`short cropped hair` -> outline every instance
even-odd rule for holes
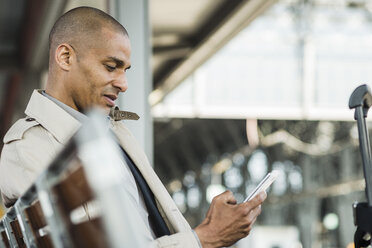
[[[68,11],[57,20],[51,30],[49,37],[49,49],[50,53],[53,53],[57,46],[62,43],[74,44],[78,43],[88,45],[93,41],[99,37],[99,32],[104,28],[120,33],[126,36],[128,36],[127,30],[116,20],[108,14],[98,9],[90,7],[78,7]]]

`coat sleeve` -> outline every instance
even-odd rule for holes
[[[153,241],[153,247],[160,248],[200,248],[202,247],[196,233],[192,230],[189,231],[181,232],[173,234],[174,235],[164,236]]]
[[[55,146],[44,129],[37,122],[26,122],[21,119],[13,125],[11,129],[7,133],[4,138],[4,146],[1,154],[0,165],[0,189],[5,206],[9,206],[19,197],[20,197],[35,180],[40,173],[48,164],[55,155]]]

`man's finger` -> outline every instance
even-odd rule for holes
[[[258,217],[254,218],[251,222],[245,229],[245,231],[249,233],[253,227],[253,226],[255,223],[257,219],[257,218]]]
[[[249,222],[251,222],[256,219],[261,212],[261,207],[259,206],[255,208],[250,211],[247,217]]]
[[[218,200],[224,202],[224,203],[235,204],[237,203],[235,198],[232,192],[228,190],[226,190],[226,191],[215,197],[218,199]]]
[[[244,204],[248,206],[252,209],[257,207],[262,204],[265,199],[266,199],[267,195],[265,191],[263,191],[258,194],[252,199],[242,204]]]

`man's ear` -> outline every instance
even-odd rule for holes
[[[64,43],[62,43],[56,48],[55,55],[55,60],[56,62],[62,70],[69,71],[71,67],[71,65],[74,59],[72,58],[75,56],[73,48],[68,44]]]

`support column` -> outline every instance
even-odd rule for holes
[[[131,58],[131,68],[127,74],[128,84],[129,88],[119,99],[118,104],[120,109],[135,112],[141,117],[138,121],[125,121],[125,125],[129,128],[145,151],[151,163],[153,162],[153,124],[148,101],[148,97],[152,89],[152,83],[150,67],[151,52],[150,47],[150,30],[149,23],[148,0],[109,0],[109,8],[110,14],[118,20],[128,31],[132,49]]]

